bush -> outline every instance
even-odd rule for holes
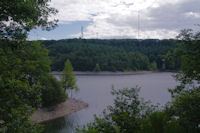
[[[141,124],[140,132],[139,130],[138,133],[180,133],[181,129],[178,121],[172,117],[170,117],[168,113],[164,110],[160,111],[156,111],[149,114],[145,116]]]
[[[88,133],[132,133],[140,131],[142,119],[144,115],[149,113],[153,111],[154,109],[155,108],[148,107],[146,102],[143,102],[143,100],[139,99],[138,93],[140,89],[136,87],[136,88],[115,90],[111,91],[113,92],[111,93],[117,97],[114,100],[114,105],[112,106],[108,106],[108,110],[103,112],[103,116],[102,118],[98,117],[95,116],[95,120],[79,131],[79,132]]]
[[[160,110],[155,106],[149,105],[149,102],[145,102],[141,99],[139,99],[139,94],[138,96],[139,88],[135,87],[137,88],[126,89],[114,90],[111,93],[117,97],[114,100],[114,105],[112,106],[108,106],[107,110],[103,112],[103,116],[101,117],[96,117],[95,115],[95,120],[87,125],[82,128],[84,129],[78,129],[77,131],[81,133],[188,133],[190,132],[185,132],[181,126],[180,121],[176,118],[171,115],[170,116],[171,110],[167,109],[167,105],[165,109]]]
[[[42,101],[42,105],[43,107],[55,105],[62,102],[66,100],[68,96],[67,93],[66,94],[64,90],[61,85],[61,84],[56,78],[49,74],[47,75],[46,76],[41,78],[41,83],[43,87],[42,90],[42,96],[41,94]]]

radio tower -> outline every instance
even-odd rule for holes
[[[140,37],[140,11],[138,11],[138,40]]]
[[[82,40],[84,36],[83,33],[83,26],[81,26],[81,38]]]

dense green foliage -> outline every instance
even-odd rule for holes
[[[138,133],[184,133],[181,130],[181,126],[180,126],[178,121],[175,118],[171,117],[170,116],[166,111],[155,111],[151,113],[146,115],[145,116],[142,120],[140,127],[140,131],[139,129]]]
[[[188,30],[183,30],[179,36],[177,37],[182,40],[182,45],[179,46],[175,51],[175,56],[181,58],[182,58],[182,65],[181,69],[183,72],[184,78],[186,78],[190,80],[190,81],[194,80],[198,80],[196,81],[200,82],[200,39],[199,41],[200,36],[200,32],[194,33],[192,29],[191,31],[190,29]]]
[[[42,87],[41,91],[42,105],[43,107],[55,105],[57,104],[65,101],[67,97],[67,95],[63,88],[62,87],[61,82],[56,79],[55,77],[50,74],[46,74],[48,75],[42,76],[42,78],[40,80]]]
[[[175,88],[170,90],[171,93],[173,98],[172,105],[171,104],[173,113],[174,111],[174,116],[179,118],[180,122],[180,124],[185,128],[183,128],[186,133],[190,133],[191,132],[196,133],[200,132],[200,85],[200,43],[199,39],[200,35],[200,32],[195,33],[191,30],[183,30],[179,36],[177,37],[182,40],[182,45],[180,45],[180,47],[176,49],[174,55],[180,58],[182,58],[182,68],[181,66],[182,73],[175,75],[176,79],[180,82],[180,85]]]
[[[0,119],[4,123],[0,125],[0,129],[5,127],[7,128],[6,132],[26,133],[27,131],[34,132],[39,131],[39,127],[37,127],[33,122],[29,122],[29,117],[34,109],[40,105],[41,97],[40,99],[41,90],[41,86],[37,77],[38,71],[45,72],[42,70],[49,70],[49,67],[46,67],[46,65],[40,65],[41,61],[39,58],[34,58],[35,52],[27,50],[31,47],[35,47],[25,43],[19,45],[25,49],[18,48],[12,49],[13,48],[8,46],[15,42],[6,41],[1,41],[0,50],[0,74],[1,72],[0,79],[0,95],[1,93],[0,102]]]
[[[27,132],[27,130],[31,129],[31,124],[36,125],[28,122],[29,117],[34,109],[35,108],[39,107],[42,101],[42,106],[54,105],[63,101],[66,99],[66,94],[60,83],[50,74],[50,61],[48,57],[48,53],[47,49],[43,48],[37,43],[32,43],[20,42],[20,46],[13,49],[13,43],[17,43],[12,41],[2,40],[0,43],[0,74],[1,72],[0,79],[0,95],[1,93],[0,102],[0,120],[3,120],[5,125],[0,126],[6,126],[9,130],[6,132],[23,132],[21,131]]]
[[[158,70],[157,65],[157,63],[155,61],[149,64],[149,69],[153,71],[154,71]]]
[[[48,57],[48,53],[46,49],[42,48],[38,43],[26,42],[27,33],[33,28],[42,27],[48,30],[52,28],[56,25],[57,20],[49,21],[48,18],[51,15],[57,12],[54,8],[49,7],[49,0],[1,0],[0,3],[0,96],[0,132],[13,133],[37,133],[41,132],[41,126],[30,120],[30,116],[36,108],[41,107],[41,101],[45,101],[45,98],[41,96],[44,91],[42,89],[43,87],[52,86],[45,83],[44,85],[45,81],[50,80],[49,74],[50,70],[50,61]],[[51,84],[56,86],[57,82]],[[53,90],[51,88],[48,92]]]
[[[3,127],[7,127],[7,132],[25,132],[33,130],[32,132],[39,131],[40,128],[38,126],[35,130],[36,124],[28,121],[30,116],[35,108],[39,108],[41,101],[43,106],[54,105],[63,101],[66,99],[66,94],[58,81],[53,77],[49,74],[50,70],[50,61],[48,57],[48,51],[40,46],[40,45],[36,43],[32,43],[20,42],[20,46],[13,49],[13,43],[17,43],[17,42],[5,40],[1,40],[0,43],[0,74],[1,72],[0,79],[0,95],[1,93],[0,102],[0,119],[4,124],[0,125],[0,129]]]
[[[180,64],[177,60],[173,60],[169,58],[164,58],[170,51],[172,52],[176,46],[176,40],[156,40],[151,39],[145,40],[125,39],[121,40],[108,40],[86,39],[70,39],[66,40],[60,40],[56,41],[52,40],[46,41],[40,41],[50,51],[49,55],[52,62],[51,67],[53,71],[60,71],[63,69],[64,63],[66,59],[70,59],[74,67],[74,71],[93,71],[97,63],[102,71],[126,71],[147,70],[153,70],[157,69],[162,70],[176,70],[180,68]]]

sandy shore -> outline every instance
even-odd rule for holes
[[[73,113],[81,110],[82,109],[87,107],[88,105],[88,104],[82,101],[75,99],[68,99],[68,100],[64,102],[57,105],[57,106],[46,108],[39,109],[34,112],[30,119],[39,122],[37,123],[41,123],[52,120],[68,115],[72,114]]]
[[[143,74],[152,73],[152,71],[139,71],[125,72],[111,72],[107,71],[97,72],[91,72],[87,71],[89,72],[74,71],[73,73],[77,75],[128,75]],[[54,75],[59,75],[63,73],[61,72],[54,71],[50,73]]]

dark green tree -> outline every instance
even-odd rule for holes
[[[41,132],[41,127],[34,122],[29,120],[30,116],[35,108],[39,107],[41,102],[41,89],[42,87],[40,81],[41,75],[49,73],[50,69],[49,64],[49,60],[47,55],[47,51],[40,47],[39,44],[33,44],[23,41],[26,40],[27,34],[30,30],[34,28],[41,27],[48,29],[56,25],[57,20],[49,21],[48,18],[51,15],[57,12],[54,8],[49,7],[49,0],[1,0],[0,3],[0,70],[0,113],[0,129],[5,130],[6,133],[32,133]]]
[[[39,107],[41,100],[40,96],[41,92],[41,86],[38,75],[38,71],[41,71],[41,73],[45,73],[44,70],[48,72],[49,66],[39,64],[42,59],[38,58],[34,52],[26,49],[33,49],[37,47],[37,46],[27,44],[27,43],[22,44],[22,41],[20,44],[21,46],[24,45],[25,49],[17,49],[13,50],[12,48],[5,46],[6,45],[14,42],[7,41],[5,40],[0,42],[1,43],[0,48],[0,76],[0,95],[1,93],[0,102],[0,120],[4,123],[0,125],[0,129],[2,128],[6,128],[6,132],[10,133],[11,132],[21,133],[32,132],[39,132],[40,130],[39,126],[33,122],[29,122],[29,118],[35,108]]]
[[[158,70],[156,62],[155,61],[151,63],[150,62],[149,69],[153,71],[157,71]]]
[[[151,113],[147,114],[143,117],[141,121],[142,121],[140,127],[141,127],[139,131],[136,133],[181,133],[181,129],[179,123],[176,119],[177,118],[170,117],[166,110],[156,110]]]
[[[182,128],[182,132],[187,133],[191,132],[196,133],[200,132],[200,126],[199,128],[200,122],[200,107],[199,109],[200,101],[200,85],[199,87],[200,79],[200,41],[199,43],[200,34],[199,32],[195,33],[191,30],[183,30],[178,37],[178,38],[182,40],[181,45],[175,51],[175,56],[177,56],[181,58],[181,64],[182,64],[181,68],[182,72],[176,75],[175,78],[181,83],[174,89],[170,89],[171,94],[173,98],[172,104],[171,108],[174,113],[173,116],[177,117]]]
[[[57,81],[57,79],[53,76],[50,74],[46,74],[44,77],[43,75],[41,79],[42,91],[41,97],[42,101],[42,105],[43,107],[55,105],[57,104],[65,101],[67,97],[67,94],[62,87],[61,82]]]
[[[100,72],[101,70],[99,64],[96,64],[96,65],[93,71],[96,72]]]

